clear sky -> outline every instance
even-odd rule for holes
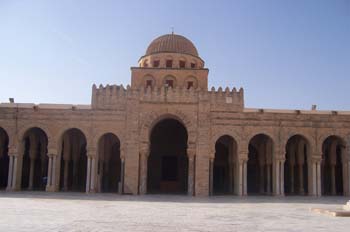
[[[319,109],[350,110],[350,0],[218,0],[214,1],[196,0],[122,1],[76,0],[0,0],[0,102],[7,102],[9,97],[14,97],[17,102],[90,104],[92,84],[130,84],[130,66],[137,66],[137,61],[144,53],[149,43],[158,36],[171,32],[171,27],[175,27],[175,33],[183,35],[192,40],[209,70],[209,87],[243,87],[245,91],[245,107],[295,109],[310,109],[312,104],[317,104]]]

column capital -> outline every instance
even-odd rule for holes
[[[94,152],[96,153],[97,152],[97,148],[94,146],[88,146],[87,148],[87,152],[91,152],[89,153]]]
[[[249,150],[247,149],[241,149],[237,151],[237,157],[238,161],[240,159],[244,159],[248,160],[248,158]]]
[[[11,157],[18,157],[18,154],[16,153],[8,153],[8,156]]]
[[[91,146],[87,148],[87,154],[86,154],[88,158],[93,158],[97,157],[97,148],[92,146]]]
[[[58,153],[56,148],[48,148],[48,152],[47,150],[48,155],[54,156],[52,155],[57,155]]]
[[[148,157],[149,157],[150,153],[151,152],[147,149],[144,149],[140,150],[140,152],[141,156]]]
[[[18,156],[18,152],[17,147],[13,146],[10,146],[8,150],[8,156]]]
[[[321,162],[323,159],[323,154],[321,153],[313,153],[311,157],[311,161],[314,162]]]
[[[97,157],[96,153],[93,153],[87,152],[87,157],[92,159],[97,158]]]
[[[192,149],[188,148],[187,151],[188,158],[192,158],[193,159],[196,154],[196,150],[194,149]]]
[[[277,156],[273,159],[276,161],[285,162],[286,159],[284,155],[282,156]]]
[[[238,161],[239,164],[242,164],[248,161],[248,157],[238,157],[237,161]]]

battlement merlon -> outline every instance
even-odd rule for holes
[[[227,86],[224,91],[222,87],[220,87],[216,90],[213,86],[210,91],[198,87],[197,89],[191,88],[176,87],[174,88],[165,86],[160,88],[142,87],[138,89],[133,89],[128,85],[125,89],[123,85],[113,85],[99,86],[93,85],[92,90],[92,109],[116,109],[125,106],[127,99],[137,99],[143,103],[170,103],[197,104],[201,101],[206,101],[210,103],[212,109],[216,110],[243,111],[244,107],[244,92],[242,87],[238,90],[234,87],[231,91]]]

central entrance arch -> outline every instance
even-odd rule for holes
[[[150,154],[148,158],[147,188],[149,193],[162,193],[185,194],[187,193],[188,174],[188,167],[187,146],[188,134],[184,125],[177,120],[173,119],[163,119],[153,127],[150,137],[151,144],[150,149]]]

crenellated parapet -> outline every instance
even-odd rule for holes
[[[218,111],[223,110],[227,110],[242,111],[244,107],[244,92],[243,88],[241,88],[237,91],[236,87],[235,89],[234,87],[231,91],[227,86],[224,91],[220,86],[216,91],[214,87],[213,87],[212,87],[210,93],[209,91],[210,97],[211,109],[214,110]]]
[[[132,89],[129,85],[125,88],[121,85],[108,85],[104,86],[100,85],[98,88],[94,84],[92,91],[92,109],[125,109],[126,104],[128,99],[138,99],[139,102],[144,103],[168,103],[191,104],[197,104],[201,101],[208,102],[213,110],[229,110],[240,111],[243,109],[244,103],[243,89],[242,88],[238,91],[234,87],[231,91],[228,87],[224,90],[220,87],[216,91],[214,87],[209,91],[198,88],[196,89],[192,88],[174,87],[176,88],[168,87],[156,88],[146,87],[148,88]]]
[[[132,92],[130,90],[130,86],[128,85],[125,89],[123,85],[107,85],[105,86],[101,85],[98,87],[94,84],[92,88],[92,109],[116,109],[114,110],[121,109],[121,110],[125,109],[125,107],[127,100],[128,92]]]

